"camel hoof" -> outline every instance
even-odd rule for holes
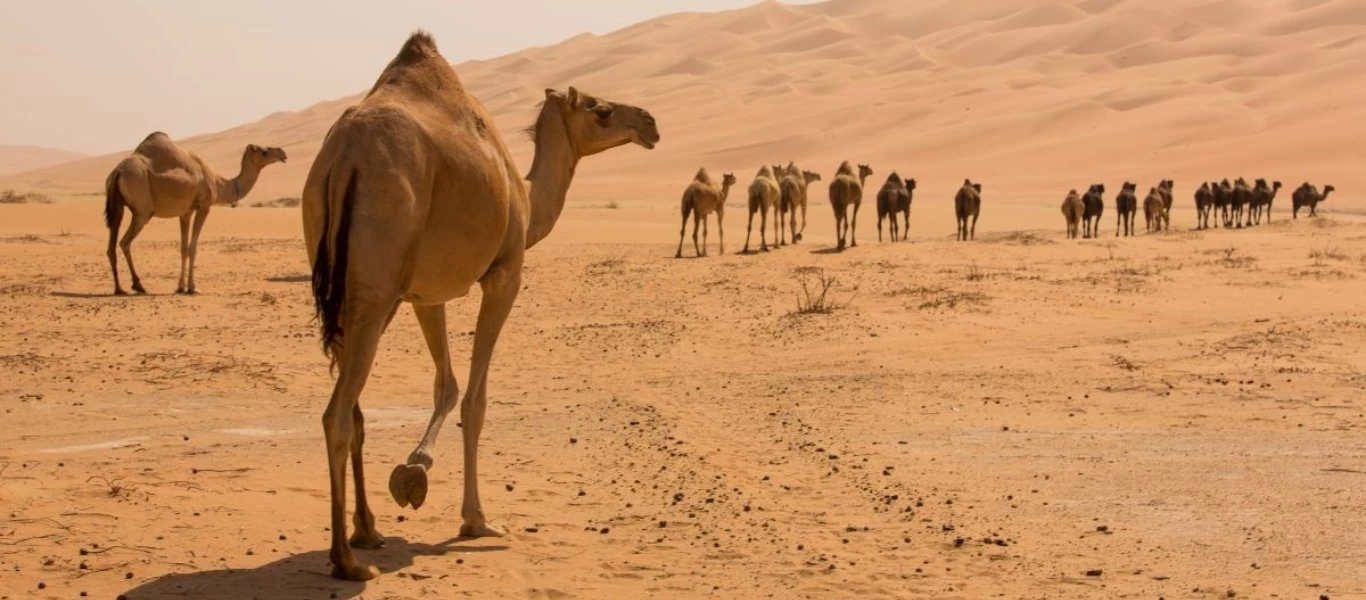
[[[138,294],[145,294],[147,293],[144,287],[140,283],[134,283],[132,287],[133,291]]]
[[[385,539],[373,530],[366,532],[358,530],[349,538],[349,545],[354,548],[363,549],[379,549],[385,547]]]
[[[392,472],[389,482],[390,494],[400,507],[406,507],[410,506],[414,509],[420,508],[425,501],[428,489],[428,480],[425,465],[397,465]]]
[[[489,537],[504,537],[505,533],[500,529],[486,523],[475,525],[466,523],[461,526],[459,533],[460,537],[474,538]]]
[[[198,292],[196,288],[192,287],[188,288],[185,292],[185,296],[186,295],[194,296],[192,295],[198,295]]]
[[[129,295],[127,291],[121,288],[116,288],[114,292],[113,292],[115,296],[124,296]]]
[[[367,565],[365,566],[353,564],[348,566],[338,565],[334,565],[332,571],[332,577],[337,579],[361,582],[372,580],[379,576],[380,572],[376,567]]]
[[[676,253],[675,257],[676,259],[680,259],[683,258],[681,251],[677,253]]]

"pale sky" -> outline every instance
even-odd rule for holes
[[[536,45],[548,45],[586,31],[603,34],[655,16],[683,11],[712,11],[755,4],[754,0],[298,0],[0,0],[0,144],[38,145],[92,154],[122,151],[133,147],[149,132],[160,129],[177,138],[221,130],[258,119],[276,111],[302,109],[314,103],[365,91],[411,30],[424,27],[435,35],[445,57],[453,62],[498,56]]]

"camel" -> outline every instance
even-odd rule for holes
[[[895,211],[890,217],[895,221],[895,212],[900,212],[903,217],[903,226],[901,231],[902,241],[907,241],[909,233],[909,216],[917,183],[915,178],[910,178],[905,180],[905,184],[907,189],[907,195],[899,200],[900,202]]]
[[[1156,189],[1163,198],[1164,206],[1164,210],[1168,216],[1168,221],[1173,202],[1173,193],[1174,181],[1165,179],[1160,181]]]
[[[844,161],[838,168],[836,174],[829,186],[829,199],[835,215],[837,235],[837,249],[843,251],[847,247],[856,247],[856,231],[857,217],[861,203],[864,180],[874,172],[869,166],[864,164],[858,165],[857,176],[848,161]],[[847,211],[851,206],[853,210],[852,222]]]
[[[779,183],[780,191],[780,206],[779,227],[783,225],[782,216],[787,214],[790,218],[790,224],[788,228],[791,232],[792,243],[798,243],[802,238],[806,224],[806,213],[809,184],[821,180],[819,173],[798,169],[792,162],[784,170]],[[802,227],[798,231],[796,221],[798,208],[800,208],[802,219]],[[779,240],[779,244],[786,244],[786,229]]]
[[[1283,186],[1280,181],[1273,181],[1269,185],[1266,179],[1257,178],[1253,187],[1253,219],[1255,224],[1260,225],[1264,214],[1267,222],[1271,223],[1271,210],[1276,195]]]
[[[1232,225],[1230,207],[1232,199],[1232,187],[1228,180],[1225,179],[1218,183],[1211,182],[1211,188],[1213,199],[1215,212],[1219,214],[1224,227],[1229,229]]]
[[[752,232],[754,216],[757,211],[761,218],[760,234],[761,238],[760,250],[766,253],[769,249],[766,240],[765,234],[769,211],[773,211],[775,222],[775,243],[777,242],[779,189],[776,177],[770,167],[766,165],[759,170],[749,187],[748,192],[749,219],[745,246],[743,252],[748,254]]]
[[[1099,224],[1104,208],[1103,196],[1105,189],[1104,184],[1092,184],[1081,198],[1084,206],[1083,219],[1083,238],[1097,238],[1099,234]]]
[[[1230,199],[1230,204],[1233,221],[1236,228],[1244,228],[1244,215],[1247,214],[1246,226],[1251,227],[1250,206],[1254,200],[1251,186],[1240,176],[1234,182]]]
[[[1127,181],[1122,184],[1121,189],[1115,199],[1117,215],[1116,237],[1122,235],[1133,236],[1134,222],[1138,209],[1138,202],[1136,196],[1136,184]]]
[[[694,226],[692,237],[697,257],[706,257],[707,217],[714,212],[718,221],[719,237],[719,252],[724,255],[724,229],[723,225],[724,207],[729,190],[737,181],[732,173],[724,173],[722,184],[718,187],[705,168],[701,168],[685,191],[681,202],[682,220],[678,249],[675,258],[682,258],[682,250],[687,220],[690,214],[693,216]],[[698,240],[699,223],[702,230],[702,240],[700,246]]]
[[[1165,199],[1159,188],[1153,187],[1150,191],[1144,202],[1144,210],[1147,227],[1147,232],[1159,232],[1167,228],[1169,224],[1168,214],[1165,207]]]
[[[106,179],[105,223],[109,231],[107,255],[113,275],[115,295],[127,295],[120,283],[117,263],[116,242],[122,249],[131,276],[133,292],[143,294],[147,293],[135,269],[131,253],[131,244],[153,217],[180,219],[181,268],[176,294],[197,294],[194,275],[198,241],[211,207],[215,205],[236,206],[253,188],[262,169],[277,162],[286,162],[285,150],[249,144],[242,154],[239,174],[231,179],[220,177],[195,153],[181,148],[163,132],[152,132],[136,147],[132,154],[119,162]],[[120,243],[117,239],[126,206],[132,214],[132,220]]]
[[[1078,235],[1079,225],[1083,217],[1085,208],[1084,204],[1076,189],[1071,189],[1062,203],[1061,210],[1065,218],[1067,230],[1067,239],[1075,239]]]
[[[1194,197],[1197,210],[1197,229],[1205,229],[1209,228],[1209,218],[1214,206],[1214,192],[1209,182],[1203,182],[1194,194]]]
[[[494,347],[520,290],[525,252],[550,234],[565,205],[567,191],[579,159],[630,143],[651,149],[661,139],[654,118],[644,109],[595,97],[571,87],[566,92],[548,89],[529,133],[536,149],[525,187],[492,118],[481,103],[465,91],[460,80],[429,34],[418,30],[405,43],[364,98],[342,114],[327,133],[303,188],[302,217],[323,348],[338,375],[323,421],[330,475],[332,576],[361,582],[378,576],[378,569],[357,563],[350,547],[372,548],[384,545],[366,499],[362,462],[364,419],[358,403],[385,328],[402,302],[411,303],[435,365],[434,410],[420,443],[389,478],[390,494],[400,506],[420,507],[425,501],[436,439],[459,394],[447,340],[445,303],[467,295],[476,283],[482,290],[468,382],[460,412],[464,457],[464,491],[459,534],[468,537],[502,536],[502,531],[488,522],[478,492],[478,445],[487,406],[488,370]],[[355,534],[347,541],[345,495],[347,458],[351,458],[356,490]]]
[[[890,215],[890,222],[889,226],[892,242],[896,242],[898,238],[898,232],[897,213],[903,205],[909,206],[910,200],[910,193],[906,182],[894,171],[889,176],[877,195],[878,231],[878,240],[882,242],[883,220]]]
[[[957,239],[964,241],[975,238],[975,226],[980,214],[982,184],[970,182],[970,179],[965,179],[963,185],[955,195],[955,211],[958,227]],[[968,222],[970,216],[971,224],[970,229]]]
[[[1317,217],[1316,209],[1317,204],[1326,201],[1328,197],[1335,189],[1333,185],[1325,185],[1321,195],[1315,185],[1305,182],[1296,190],[1292,196],[1292,217],[1297,219],[1300,208],[1306,206],[1309,210],[1309,217]]]

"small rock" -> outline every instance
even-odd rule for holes
[[[1092,569],[1085,572],[1086,577],[1100,577],[1103,573],[1103,569]]]
[[[538,533],[539,529],[536,527],[527,527],[523,529],[527,533]]]
[[[607,527],[602,527],[599,531],[600,534],[608,534],[611,530]]]

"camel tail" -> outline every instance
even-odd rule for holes
[[[348,261],[348,240],[357,183],[358,173],[352,170],[339,202],[332,199],[325,181],[323,191],[324,203],[323,226],[312,271],[312,286],[315,308],[315,318],[319,321],[324,355],[330,359],[332,368],[336,364],[342,336],[341,315],[346,289],[346,277]],[[338,212],[335,223],[329,214],[334,207]],[[329,239],[334,240],[334,247],[329,247]],[[335,224],[335,236],[333,230]]]
[[[125,201],[120,188],[120,175],[117,171],[108,178],[106,185],[106,200],[104,212],[104,217],[107,228],[114,230],[118,228],[122,220]]]

